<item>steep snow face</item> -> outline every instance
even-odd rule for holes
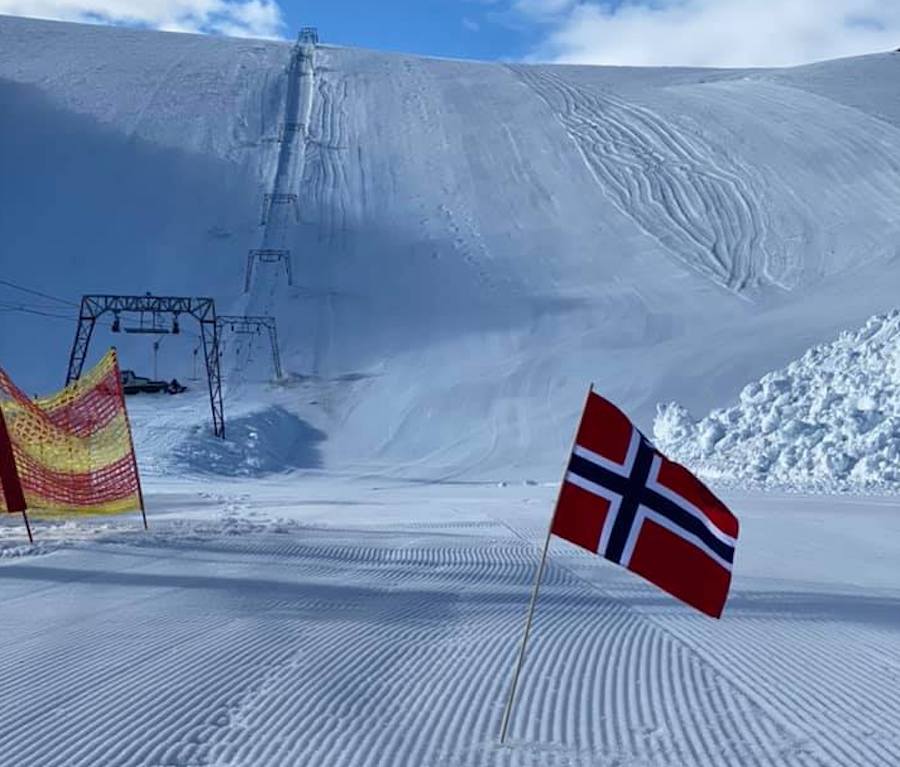
[[[0,132],[0,252],[5,278],[75,302],[81,293],[103,291],[209,294],[224,312],[270,313],[278,319],[286,381],[272,387],[267,350],[259,340],[226,336],[227,411],[239,413],[248,434],[283,423],[292,435],[315,434],[314,461],[316,466],[427,476],[553,477],[590,381],[648,427],[659,401],[677,400],[699,413],[728,401],[747,382],[894,303],[900,223],[894,205],[900,177],[900,126],[883,96],[895,91],[900,57],[889,55],[778,72],[512,66],[429,60],[321,46],[294,54],[289,46],[3,19],[0,28]],[[5,290],[1,360],[28,387],[58,385],[73,331],[72,321],[9,311],[26,297]],[[141,402],[135,414],[145,451],[179,442],[160,430],[189,435],[207,417],[200,395],[174,417],[162,403]],[[166,337],[159,350],[160,375],[186,377],[195,339]],[[289,286],[284,260],[255,264],[244,295],[248,250],[289,251],[294,283]],[[149,344],[122,343],[124,365],[147,371]],[[70,317],[75,309],[41,298],[40,312]],[[289,457],[262,465],[298,466]]]
[[[900,310],[871,318],[861,330],[844,333],[832,343],[816,346],[782,370],[769,373],[742,390],[737,406],[715,410],[697,423],[682,406],[672,403],[661,408],[654,424],[654,435],[660,449],[702,470],[710,478],[797,487],[883,489],[900,484]]]
[[[267,184],[273,144],[263,141],[276,137],[289,57],[289,46],[223,39],[208,43],[206,38],[6,18],[0,19],[0,279],[64,299],[57,301],[3,287],[0,296],[4,332],[0,338],[1,363],[30,390],[47,390],[63,383],[79,298],[84,293],[137,293],[212,295],[225,307],[240,294],[247,249],[255,244],[262,190]],[[162,341],[159,373],[184,378],[191,375],[191,352],[197,341],[184,321],[185,338]],[[118,343],[125,365],[151,376],[150,342],[109,335],[108,323],[95,340],[98,355],[103,344]],[[38,315],[9,310],[23,305]]]
[[[841,328],[894,301],[872,272],[892,273],[899,227],[892,208],[899,171],[900,130],[881,119],[758,73],[511,67],[413,59],[326,48],[315,51],[312,103],[298,190],[301,224],[282,228],[303,288],[286,290],[279,272],[257,275],[250,307],[283,315],[297,370],[310,376],[299,385],[309,400],[324,404],[332,426],[309,415],[330,436],[326,452],[385,468],[398,464],[410,471],[521,473],[550,477],[568,439],[589,380],[647,424],[662,392],[677,392],[689,403],[722,403],[746,382]],[[832,296],[844,292],[848,280],[866,291],[837,305]]]

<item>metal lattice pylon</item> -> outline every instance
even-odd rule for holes
[[[299,202],[297,193],[264,193],[263,208],[260,223],[261,226],[267,226],[274,205],[291,205],[297,222],[299,223],[300,219]]]
[[[275,377],[279,380],[283,378],[277,334],[277,327],[275,318],[270,316],[239,316],[223,315],[216,318],[220,338],[226,329],[233,333],[244,334],[251,334],[258,333],[263,330],[267,331],[270,341],[273,366]]]
[[[249,294],[252,278],[253,267],[255,263],[274,263],[283,262],[287,277],[288,285],[293,285],[293,279],[291,257],[291,251],[288,249],[251,249],[248,254],[247,264],[246,268],[244,292]]]
[[[214,299],[201,297],[162,297],[146,294],[142,296],[126,295],[86,295],[82,298],[77,328],[71,352],[66,379],[66,385],[80,378],[96,323],[99,318],[107,314],[114,314],[117,323],[121,315],[171,315],[175,322],[182,315],[194,317],[199,323],[206,366],[214,433],[218,437],[225,438],[225,422],[221,383],[219,338]]]
[[[301,45],[317,45],[319,41],[318,29],[315,27],[302,27],[298,35],[297,43]]]

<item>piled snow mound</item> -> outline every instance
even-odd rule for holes
[[[280,406],[271,406],[260,411],[230,419],[227,424],[228,441],[213,437],[205,423],[192,427],[189,436],[173,448],[169,471],[192,474],[209,474],[233,477],[256,477],[298,469],[311,469],[320,467],[319,445],[327,436]]]
[[[872,317],[860,331],[843,333],[836,341],[814,347],[784,369],[770,373],[744,388],[736,406],[715,410],[696,423],[685,408],[675,403],[659,407],[653,433],[660,450],[690,465],[711,479],[771,485],[831,489],[870,489],[887,490],[900,488],[900,310]]]

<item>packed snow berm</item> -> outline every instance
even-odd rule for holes
[[[717,409],[695,422],[685,408],[673,402],[661,407],[653,425],[657,447],[712,479],[736,483],[754,482],[791,488],[895,490],[900,482],[900,310],[871,318],[861,330],[842,333],[836,341],[816,346],[781,370],[769,373],[740,391],[738,405]]]

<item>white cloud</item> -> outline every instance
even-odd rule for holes
[[[70,21],[84,21],[141,26],[170,31],[212,33],[232,36],[274,38],[280,37],[284,27],[281,10],[275,0],[0,0],[0,14]]]
[[[531,57],[536,60],[588,64],[722,66],[784,66],[820,60],[894,49],[900,45],[900,2],[896,0],[628,0],[614,5],[593,0],[573,4],[562,0],[516,0],[518,9],[547,25],[548,35]]]

